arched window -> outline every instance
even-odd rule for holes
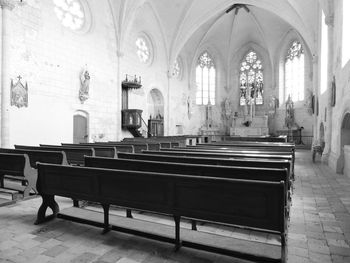
[[[152,63],[153,55],[153,47],[150,40],[147,36],[143,35],[137,38],[135,42],[136,46],[136,52],[138,57],[141,63],[148,64],[148,65]]]
[[[54,10],[58,19],[59,19],[63,26],[70,28],[72,30],[79,30],[84,26],[85,20],[84,8],[82,6],[81,2],[78,0],[53,0],[55,6]]]
[[[262,63],[255,51],[249,51],[244,58],[240,65],[240,106],[246,105],[250,105],[253,103],[259,105],[263,104],[263,90],[264,82],[262,68]]]
[[[215,105],[215,100],[216,78],[216,73],[215,66],[213,60],[207,52],[204,52],[198,59],[196,70],[196,84],[197,88],[196,93],[196,104],[199,105],[209,105],[207,104]]]
[[[288,50],[285,58],[284,77],[285,75],[284,84],[285,91],[284,94],[284,101],[288,100],[289,94],[291,97],[293,102],[300,101],[304,100],[304,70],[305,66],[304,61],[304,51],[300,42],[298,41],[294,41]]]

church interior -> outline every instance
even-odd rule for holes
[[[102,262],[106,263],[201,262],[209,263],[242,262],[350,262],[350,36],[346,29],[350,22],[350,0],[70,0],[0,0],[0,223],[0,262]]]

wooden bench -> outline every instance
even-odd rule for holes
[[[175,225],[175,238],[169,238],[159,235],[147,235],[144,228],[136,233],[144,233],[144,236],[174,243],[177,250],[184,246],[216,252],[259,262],[285,262],[286,256],[286,219],[284,210],[285,198],[284,182],[264,182],[245,180],[204,177],[163,173],[131,171],[126,171],[98,168],[77,167],[46,164],[38,164],[38,190],[42,197],[43,202],[39,209],[36,222],[38,224],[57,216],[64,217],[59,211],[58,205],[53,197],[57,195],[77,199],[82,199],[100,203],[104,211],[104,219],[102,225],[105,233],[113,229],[129,231],[121,226],[111,226],[109,222],[109,209],[112,205],[170,215],[174,217]],[[280,235],[281,239],[281,249],[280,258],[271,258],[267,256],[246,254],[241,251],[235,251],[198,243],[194,241],[181,240],[180,231],[180,221],[182,217],[198,220],[233,225]],[[45,212],[49,206],[53,211],[52,216],[46,217]],[[80,222],[91,223],[88,219],[79,219]],[[70,216],[66,219],[74,219],[74,216]]]
[[[241,158],[256,159],[279,160],[287,160],[291,162],[291,174],[294,181],[294,157],[290,154],[286,153],[282,155],[275,155],[268,153],[246,153],[243,151],[234,153],[224,152],[207,152],[193,151],[187,150],[179,151],[172,149],[156,151],[143,151],[143,153],[150,154],[166,155],[179,156],[200,157],[217,158],[230,159]]]
[[[63,151],[54,151],[34,150],[16,149],[0,148],[0,153],[24,154],[28,155],[31,167],[36,169],[37,168],[36,164],[38,162],[55,164],[59,164],[66,165],[68,164],[65,152]]]
[[[29,158],[27,154],[0,153],[0,188],[5,188],[4,180],[5,178],[13,180],[20,181],[23,187],[22,191],[24,197],[29,197],[31,190],[35,195],[37,192],[36,184],[37,180],[37,170],[31,167],[30,164]]]
[[[230,153],[239,153],[258,154],[279,155],[284,155],[288,154],[292,155],[292,151],[280,151],[268,149],[250,148],[244,148],[216,147],[206,147],[188,146],[186,147],[176,147],[169,150],[172,151],[184,151],[205,152],[216,152],[221,153],[219,152]],[[164,149],[167,150],[169,149]]]
[[[118,159],[122,159],[141,160],[158,162],[175,163],[182,163],[197,164],[212,165],[231,166],[252,167],[275,168],[283,169],[287,169],[289,181],[292,179],[291,174],[291,162],[287,160],[279,160],[257,159],[243,159],[245,158],[237,159],[226,159],[203,157],[175,156],[167,155],[163,155],[145,154],[147,153],[140,154],[118,153]]]
[[[134,153],[134,149],[133,145],[121,145],[111,144],[103,143],[105,144],[97,143],[81,143],[77,144],[67,143],[61,143],[62,146],[67,147],[77,147],[94,148],[96,156],[107,157],[112,157],[116,155],[119,152]],[[98,149],[104,150],[105,148],[105,153],[104,153]],[[106,150],[106,148],[110,148],[113,150]],[[107,156],[101,156],[103,155],[109,155]]]
[[[95,150],[92,148],[73,147],[53,146],[31,146],[19,145],[15,145],[15,149],[34,150],[38,150],[57,151],[61,151],[65,152],[67,159],[68,163],[71,165],[83,165],[84,163],[84,156],[95,156]]]
[[[97,143],[80,143],[80,145],[84,145],[92,147],[99,146],[99,147],[122,146],[121,148],[122,150],[122,147],[128,147],[132,146],[133,150],[135,153],[139,153],[143,151],[143,150],[147,150],[149,149],[147,143],[117,143],[103,142],[99,142]],[[160,146],[157,148],[153,148],[157,146],[152,146],[152,149],[159,150]]]
[[[217,153],[209,152],[204,152],[182,151],[171,151],[164,150],[160,151],[143,151],[143,153],[150,154],[166,155],[181,156],[203,157],[216,158],[223,158],[227,159],[242,158],[264,159],[279,160],[287,160],[292,161],[292,156],[287,154],[283,155],[260,154],[256,154],[240,153],[229,153],[221,152]]]
[[[225,136],[223,141],[228,142],[233,141],[235,142],[240,141],[244,141],[263,142],[286,142],[287,140],[287,136],[273,137],[267,136],[255,137],[251,136],[247,137],[235,136]]]
[[[171,163],[152,161],[124,159],[117,159],[97,157],[85,157],[85,167],[91,167],[124,170],[131,170],[178,174],[224,178],[266,181],[278,182],[282,181],[286,182],[286,185],[289,185],[289,177],[288,170],[284,169],[260,167],[225,166],[217,165],[211,165],[183,163]],[[288,195],[288,187],[285,188],[286,214],[289,210]],[[195,228],[194,224],[192,228]]]

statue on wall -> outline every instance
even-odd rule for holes
[[[11,78],[11,106],[15,106],[19,108],[24,107],[28,107],[28,86],[26,81],[25,87],[21,82],[21,76],[17,76],[18,80],[16,84],[13,84],[13,80]]]
[[[224,112],[227,120],[228,119],[231,117],[232,113],[231,101],[227,98],[226,98],[224,102]]]
[[[83,70],[83,71],[80,77],[81,82],[81,86],[79,92],[79,98],[81,102],[82,103],[83,103],[89,98],[89,94],[90,76],[88,70]]]
[[[314,98],[313,93],[311,89],[307,89],[306,94],[305,102],[304,105],[307,109],[308,112],[311,116],[314,112],[314,101],[313,103]]]
[[[292,100],[290,95],[289,94],[288,99],[286,102],[286,109],[285,126],[289,129],[290,129],[294,126],[295,122],[294,115],[294,104]]]
[[[191,119],[192,115],[192,104],[190,96],[188,96],[187,99],[187,113],[188,119]]]

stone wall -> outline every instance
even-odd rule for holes
[[[75,32],[62,26],[55,13],[53,1],[45,1],[33,0],[27,1],[27,5],[17,7],[11,11],[4,9],[3,15],[6,26],[3,35],[4,50],[3,67],[3,88],[9,93],[11,78],[15,82],[18,75],[22,76],[22,82],[28,84],[28,107],[18,108],[7,104],[6,109],[9,114],[7,123],[10,136],[2,145],[9,146],[16,144],[27,144],[73,142],[73,116],[76,111],[81,110],[89,114],[89,139],[93,140],[98,133],[110,141],[116,139],[117,87],[116,42],[112,18],[106,1],[89,1],[89,9],[92,13],[91,20],[91,27],[84,32]],[[82,72],[86,67],[90,74],[90,90],[89,99],[82,104],[78,98],[81,82],[80,78]]]

